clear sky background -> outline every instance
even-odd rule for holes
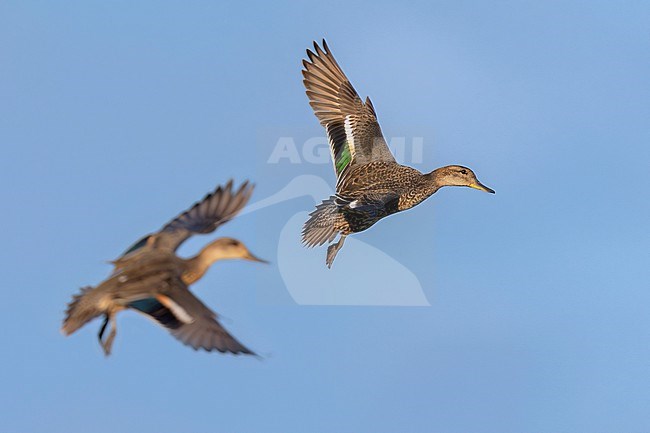
[[[0,429],[4,432],[245,432],[642,433],[650,431],[650,203],[648,191],[650,159],[650,5],[644,1],[446,2],[241,2],[235,7],[216,2],[118,1],[2,1],[0,5],[0,172],[3,235],[1,324]],[[391,217],[356,238],[389,254],[417,276],[431,307],[298,306],[288,293],[278,267],[278,234],[292,215],[313,208],[314,199],[300,196],[237,219],[212,236],[192,240],[181,252],[191,254],[218,234],[237,237],[273,265],[230,262],[218,264],[194,289],[240,340],[263,355],[264,360],[193,352],[135,313],[122,314],[113,356],[105,360],[96,341],[97,321],[67,339],[58,332],[65,305],[80,286],[99,283],[111,269],[106,263],[143,234],[155,229],[228,178],[253,179],[258,185],[253,201],[275,194],[295,174],[316,174],[333,186],[335,178],[328,165],[272,166],[264,164],[275,142],[271,130],[323,135],[303,92],[300,62],[313,39],[325,38],[361,96],[371,95],[386,136],[424,137],[423,171],[456,162],[473,168],[496,195],[449,187],[408,213]],[[364,270],[374,264],[345,247],[331,272],[341,272],[354,263]],[[301,250],[323,266],[325,250]],[[314,269],[296,265],[295,273],[307,282]]]

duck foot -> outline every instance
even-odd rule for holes
[[[336,243],[329,246],[328,245],[326,263],[328,268],[332,268],[331,267],[336,256],[338,252],[343,246],[346,235],[341,235],[339,241]]]

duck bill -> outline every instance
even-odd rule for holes
[[[256,256],[249,252],[245,258],[247,260],[253,261],[256,262],[263,263],[267,264],[270,263],[269,261],[262,259]]]
[[[493,194],[495,193],[495,191],[479,182],[477,182],[477,183],[469,185],[469,187],[474,189],[486,192]]]

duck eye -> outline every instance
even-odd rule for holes
[[[236,246],[240,243],[239,242],[235,240],[231,240],[229,243],[230,246]]]
[[[465,169],[461,169],[460,172],[461,174],[466,175],[467,175],[467,171]]]

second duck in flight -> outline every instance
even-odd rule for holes
[[[336,194],[319,204],[303,227],[302,238],[304,244],[309,247],[330,243],[340,234],[340,241],[328,247],[326,263],[329,268],[348,235],[365,230],[386,216],[414,207],[445,186],[464,186],[492,193],[491,189],[479,182],[472,170],[466,167],[454,165],[439,168],[429,173],[422,173],[413,168],[398,164],[389,149],[378,124],[375,110],[369,98],[363,102],[333,57],[324,39],[322,48],[314,41],[314,51],[307,50],[308,60],[303,60],[304,85],[312,107],[322,126],[326,129],[335,171],[337,176]]]
[[[68,307],[62,330],[65,335],[71,334],[93,319],[103,315],[104,319],[98,337],[105,354],[109,356],[116,333],[115,316],[122,310],[134,310],[152,319],[166,329],[176,338],[195,349],[214,350],[236,354],[254,354],[228,333],[217,320],[217,314],[212,311],[190,292],[189,286],[199,280],[214,262],[225,259],[243,259],[261,262],[266,262],[254,256],[240,241],[230,238],[220,238],[205,246],[197,256],[187,259],[177,256],[176,251],[182,243],[193,235],[210,233],[236,216],[249,200],[254,188],[246,182],[235,191],[231,180],[226,186],[219,186],[215,191],[168,223],[158,232],[145,236],[128,249],[121,257],[112,262],[115,267],[110,277],[97,286],[83,288],[80,293],[74,296]],[[111,330],[105,339],[103,334],[110,322]]]

